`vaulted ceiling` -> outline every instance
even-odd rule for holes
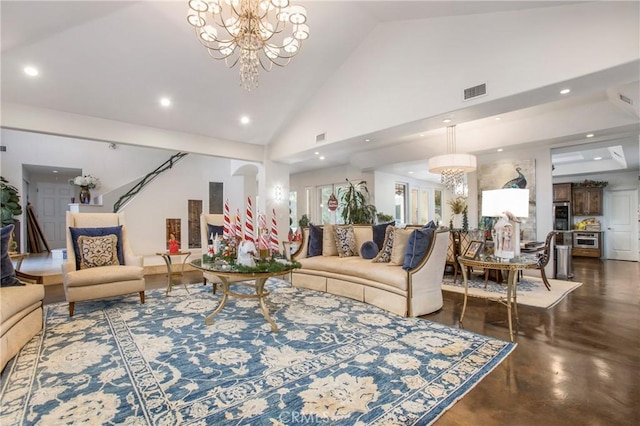
[[[94,1],[2,1],[0,8],[2,48],[2,107],[4,112],[41,110],[73,114],[72,118],[90,117],[126,123],[141,129],[159,129],[203,138],[210,141],[267,146],[275,160],[289,164],[292,172],[349,163],[364,170],[383,170],[404,174],[418,169],[418,178],[431,178],[425,173],[427,156],[443,153],[445,142],[443,118],[452,117],[457,127],[458,149],[478,154],[528,145],[557,147],[560,153],[579,151],[572,146],[590,144],[607,154],[609,146],[619,146],[628,169],[638,170],[639,64],[637,2],[609,2],[611,8],[635,11],[635,27],[624,30],[636,40],[620,40],[620,45],[636,45],[636,56],[626,63],[608,64],[594,72],[517,93],[499,95],[501,81],[487,81],[488,95],[473,102],[438,108],[439,98],[421,92],[424,102],[433,104],[423,116],[394,115],[395,105],[409,101],[395,98],[392,91],[377,99],[387,99],[390,122],[344,124],[344,130],[330,133],[325,144],[308,141],[297,148],[282,148],[281,140],[299,138],[293,128],[300,119],[325,113],[320,104],[335,105],[335,99],[325,103],[323,96],[341,86],[341,76],[357,68],[365,76],[371,68],[362,50],[399,48],[384,31],[444,26],[449,19],[457,25],[477,23],[479,29],[486,17],[513,21],[525,16],[554,16],[556,12],[579,14],[591,2],[473,1],[293,1],[307,7],[311,35],[297,55],[287,67],[260,74],[260,88],[249,93],[239,86],[238,68],[227,69],[222,62],[211,59],[197,41],[186,19],[187,1],[128,2]],[[498,46],[472,46],[475,34],[469,29],[466,48],[496,52],[487,61],[499,59]],[[348,100],[349,86],[340,91],[354,110],[366,110],[367,99]],[[553,68],[550,58],[539,57],[539,68],[528,72],[542,74]],[[393,56],[395,64],[388,79],[401,80],[402,61]],[[432,49],[453,35],[443,33],[426,41]],[[39,68],[39,77],[30,78],[22,71],[27,64]],[[459,69],[450,70],[452,80],[466,69],[465,57],[459,57]],[[564,97],[557,93],[564,83],[570,85],[573,93]],[[378,85],[353,93],[382,92],[386,89]],[[171,107],[165,109],[158,104],[161,97],[171,98]],[[513,57],[514,79],[527,77],[520,71]],[[178,137],[170,146],[176,150],[184,150]],[[314,153],[319,149],[328,155],[322,163]],[[11,121],[3,120],[2,126],[21,128]],[[239,122],[243,114],[251,119],[247,126]],[[433,68],[445,59],[432,57]],[[405,67],[416,66],[408,56]],[[444,51],[440,54],[450,57],[457,52]],[[567,26],[567,38],[576,37]],[[574,52],[564,52],[570,62]],[[387,67],[383,60],[374,66]]]

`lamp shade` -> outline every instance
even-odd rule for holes
[[[433,157],[428,160],[429,173],[439,174],[448,169],[457,169],[466,173],[476,171],[476,157],[472,155],[462,153],[460,154],[446,154]]]
[[[488,217],[496,217],[501,216],[507,211],[511,213],[516,217],[528,217],[529,213],[529,189],[507,188],[503,189],[482,191],[482,206],[481,215]]]

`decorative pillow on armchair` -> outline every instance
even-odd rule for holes
[[[124,265],[124,256],[122,244],[122,225],[118,226],[110,227],[80,228],[69,227],[71,234],[75,255],[76,267],[77,270],[81,269],[81,262],[82,264],[80,249],[78,243],[78,238],[81,236],[99,237],[97,236],[115,235],[117,238],[117,257],[119,264]]]
[[[350,257],[358,255],[356,241],[353,226],[349,225],[345,226],[335,226],[334,229],[335,235],[335,239],[339,257]]]
[[[214,239],[217,234],[221,239],[223,236],[223,226],[221,225],[214,225],[207,223],[208,232],[207,236],[209,237],[213,234]]]
[[[82,235],[77,239],[81,260],[80,269],[86,269],[96,267],[116,265],[120,264],[118,260],[117,253],[118,238],[113,234],[108,235],[93,237]]]

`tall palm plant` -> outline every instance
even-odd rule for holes
[[[340,188],[338,192],[342,208],[341,215],[345,224],[373,224],[376,217],[377,210],[375,206],[369,203],[370,194],[366,185],[366,181],[363,180],[355,184],[347,179],[348,186],[345,188]]]

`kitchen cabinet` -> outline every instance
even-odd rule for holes
[[[567,202],[571,201],[572,191],[572,183],[560,183],[558,184],[553,184],[553,202]]]
[[[603,213],[603,189],[600,187],[593,188],[587,187],[581,187],[579,188],[573,188],[572,193],[572,210],[573,216],[601,216]]]
[[[602,247],[602,232],[578,231],[573,231],[573,240],[572,255],[574,256],[589,257],[600,258],[603,252]]]

